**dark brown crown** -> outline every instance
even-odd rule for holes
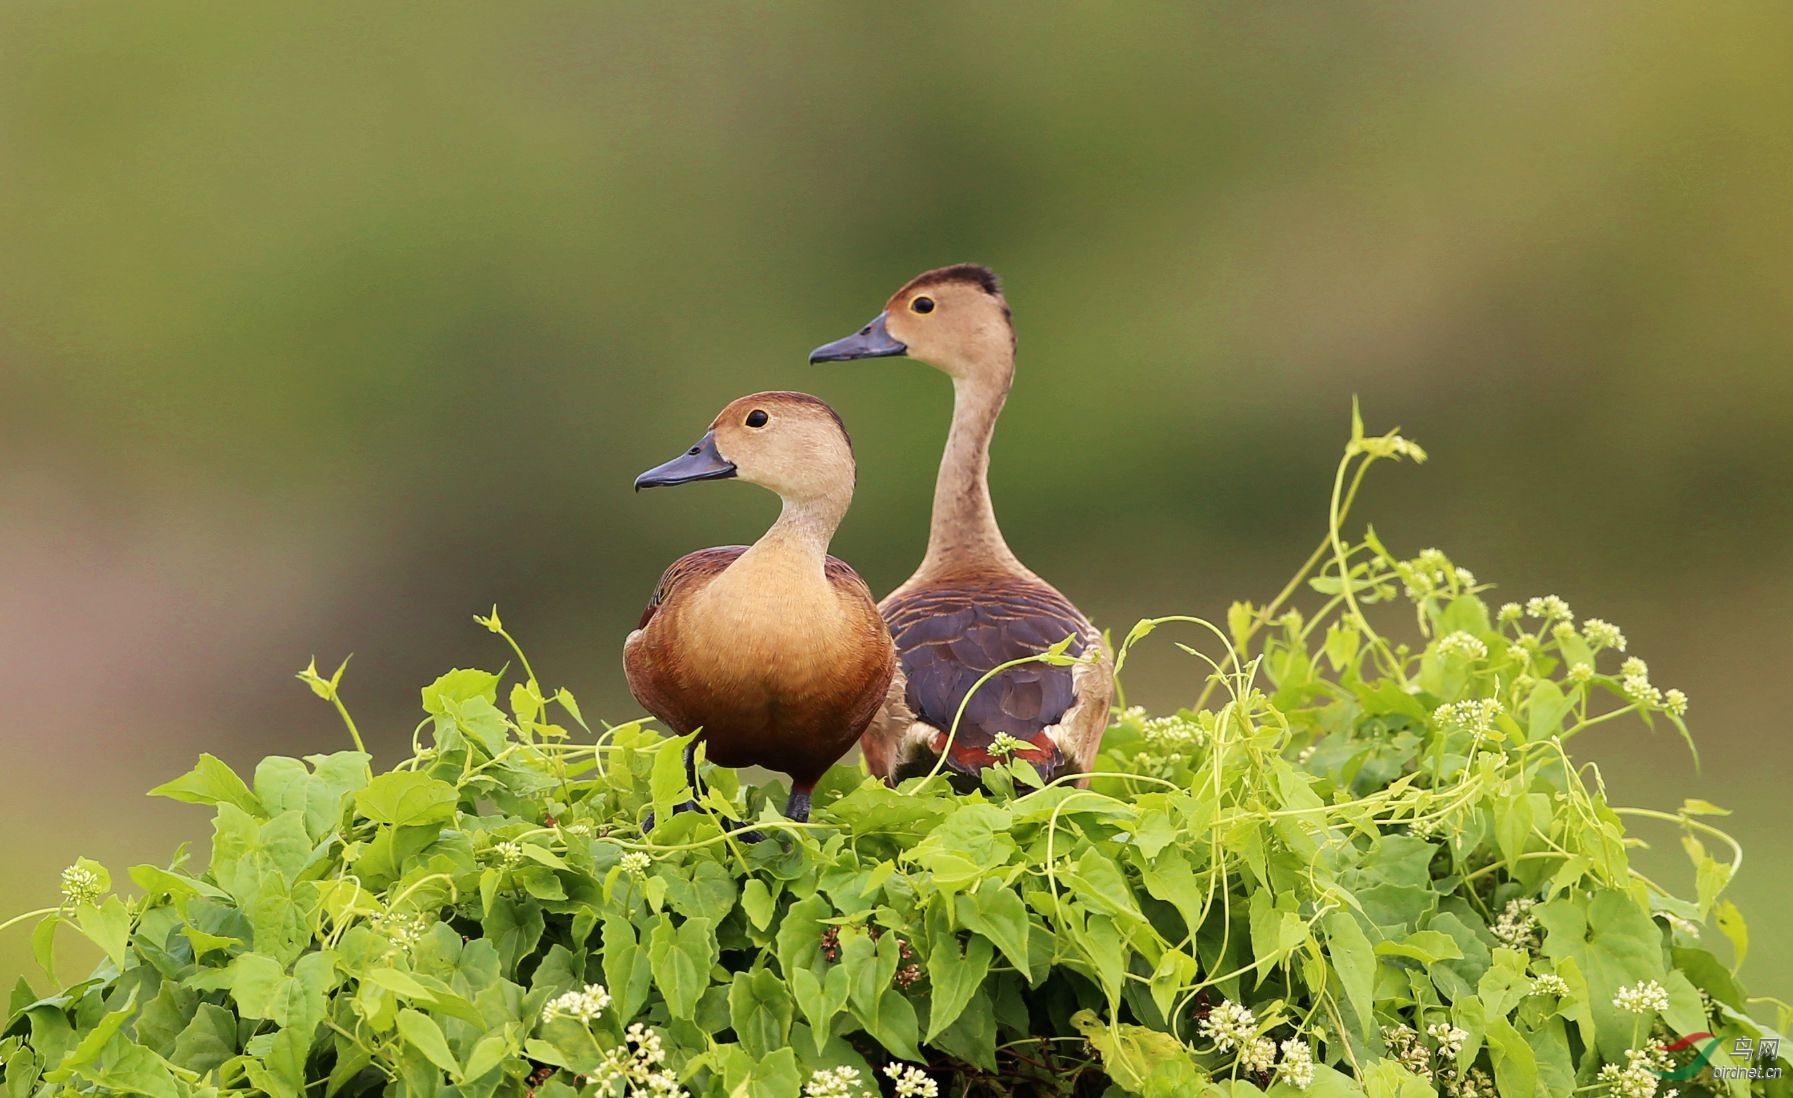
[[[1002,297],[1000,282],[994,272],[982,265],[970,263],[960,263],[927,271],[910,280],[899,293],[905,293],[923,288],[952,283],[960,283],[972,285],[993,296]]]

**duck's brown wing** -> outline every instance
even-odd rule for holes
[[[679,558],[664,572],[642,614],[637,629],[646,627],[677,586],[695,580],[701,580],[720,573],[746,551],[747,546],[733,545],[698,550]]]
[[[1004,663],[1039,653],[1073,637],[1066,654],[1078,656],[1095,636],[1093,627],[1062,594],[1043,582],[1000,576],[961,582],[939,582],[895,592],[881,607],[892,632],[905,682],[905,703],[916,718],[941,731],[951,729],[961,704],[982,676]],[[1035,662],[1004,670],[972,694],[954,737],[949,764],[960,770],[987,761],[987,747],[999,732],[1031,742],[1044,730],[1059,724],[1077,701],[1073,667]]]

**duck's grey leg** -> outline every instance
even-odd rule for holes
[[[794,784],[784,812],[787,817],[796,822],[808,822],[810,815],[812,786],[802,786]]]

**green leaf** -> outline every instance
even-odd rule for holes
[[[237,774],[220,760],[209,754],[202,754],[195,768],[180,777],[156,787],[150,791],[150,796],[159,796],[193,804],[232,804],[251,816],[266,817],[266,809]]]
[[[757,1057],[765,1057],[787,1045],[793,1012],[792,1000],[784,982],[768,969],[759,969],[749,972],[736,974],[730,986],[728,998],[731,1022],[738,1041],[748,1052]]]
[[[412,1009],[401,1009],[397,1016],[397,1025],[400,1036],[408,1043],[424,1054],[430,1062],[458,1081],[461,1077],[460,1064],[453,1054],[439,1025],[426,1014]]]
[[[718,948],[710,919],[691,918],[676,926],[669,915],[661,914],[656,920],[649,937],[648,951],[655,984],[664,997],[672,1017],[681,1020],[691,1020],[699,999],[709,982],[709,973],[718,956]]]
[[[1538,921],[1545,929],[1544,953],[1554,961],[1573,960],[1587,980],[1589,1005],[1595,1025],[1601,1054],[1614,1062],[1623,1062],[1625,1049],[1630,1046],[1635,1016],[1619,1010],[1612,1001],[1620,986],[1665,978],[1661,935],[1651,918],[1626,893],[1610,890],[1561,898],[1533,909]]]
[[[1463,955],[1457,943],[1447,934],[1432,930],[1413,932],[1399,941],[1382,941],[1375,944],[1374,950],[1378,955],[1407,957],[1426,965],[1431,965],[1445,960],[1460,959]]]
[[[496,704],[499,676],[482,670],[470,669],[454,669],[444,674],[422,689],[422,709],[434,716],[447,715],[450,706],[479,698],[490,704]]]
[[[1356,1035],[1367,1044],[1373,1026],[1373,984],[1376,962],[1370,942],[1355,918],[1349,912],[1336,911],[1327,915],[1324,922],[1327,935],[1328,953],[1357,1022]]]
[[[176,1039],[169,1059],[178,1066],[199,1073],[211,1071],[238,1053],[236,1019],[230,1012],[212,1003],[200,1003],[192,1018]]]
[[[1030,926],[1026,907],[1017,895],[994,880],[986,880],[974,894],[958,896],[956,909],[958,922],[987,938],[1016,968],[1025,974],[1030,971],[1028,948]]]
[[[455,787],[443,781],[412,771],[398,771],[379,775],[355,796],[357,811],[369,820],[396,826],[417,826],[441,823],[452,819],[459,797]]]
[[[1537,1093],[1538,1069],[1534,1052],[1520,1032],[1502,1017],[1487,1018],[1486,1038],[1491,1053],[1497,1085],[1501,1098],[1532,1098]]]
[[[82,933],[102,949],[115,966],[123,969],[130,928],[130,915],[124,903],[116,896],[109,896],[97,907],[91,904],[80,904],[75,910],[75,919]]]
[[[971,937],[965,944],[962,952],[957,936],[947,935],[936,941],[930,953],[927,967],[930,989],[929,1025],[924,1040],[930,1042],[958,1018],[984,980],[994,955],[992,942],[984,937]]]

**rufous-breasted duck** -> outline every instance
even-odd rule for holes
[[[896,666],[892,641],[867,586],[849,566],[826,551],[850,503],[857,476],[850,438],[834,409],[812,395],[765,391],[735,400],[718,415],[705,435],[684,454],[639,476],[636,489],[734,477],[770,489],[783,499],[780,517],[754,545],[710,548],[687,554],[666,570],[623,650],[626,678],[637,701],[679,735],[700,731],[710,761],[729,767],[761,766],[788,774],[793,782],[785,815],[806,821],[814,784],[861,736],[885,699]],[[685,754],[688,774],[696,791],[695,740]]]
[[[925,272],[904,285],[864,329],[812,351],[812,364],[903,355],[933,365],[953,379],[954,414],[935,490],[927,552],[916,573],[879,604],[896,641],[900,667],[889,697],[861,742],[870,771],[892,782],[931,770],[944,749],[947,769],[961,788],[977,784],[979,772],[1007,752],[1031,762],[1046,780],[1090,770],[1108,720],[1113,693],[1112,666],[1095,628],[1069,600],[1019,561],[1005,541],[995,518],[986,477],[993,429],[1013,381],[1016,342],[1009,307],[994,274],[982,266],[963,264]],[[1069,639],[1069,655],[1090,655],[1074,665],[1031,662],[1002,672],[973,693],[949,746],[947,733],[974,683],[1000,664],[1042,652]],[[996,740],[1001,732],[1020,742],[1020,747]]]

